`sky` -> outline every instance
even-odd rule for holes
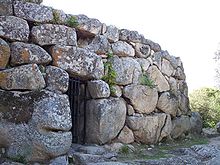
[[[185,69],[186,79],[190,92],[201,87],[213,87],[215,84],[214,80],[215,72],[214,54],[218,47],[218,43],[220,42],[220,0],[135,0],[137,1],[129,0],[52,0],[44,0],[42,4],[58,9],[60,9],[69,14],[84,14],[91,18],[96,18],[108,25],[114,25],[120,29],[124,29],[135,30],[144,35],[146,38],[151,40],[160,44],[163,50],[167,50],[170,54],[181,58]]]

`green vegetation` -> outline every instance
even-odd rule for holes
[[[140,84],[143,85],[150,86],[148,87],[153,88],[157,86],[155,85],[153,79],[152,81],[146,73],[143,73],[140,79]]]
[[[27,161],[24,156],[15,156],[17,157],[9,158],[10,159],[15,162],[24,163],[22,164],[27,164]]]
[[[54,9],[53,10],[53,23],[59,24],[60,23],[61,23],[60,15],[58,11]]]
[[[206,127],[213,127],[217,124],[216,123],[220,121],[220,90],[211,88],[202,88],[192,92],[189,96],[190,100],[190,106],[192,111],[196,111],[200,113],[202,117],[203,121],[203,126]]]
[[[71,16],[67,21],[66,24],[71,27],[77,27],[79,24],[76,17],[75,16]]]
[[[103,80],[107,83],[109,84],[110,89],[111,93],[115,93],[115,88],[114,90],[113,86],[116,85],[116,80],[117,74],[115,70],[113,68],[111,60],[113,58],[113,54],[112,53],[108,53],[107,56],[107,61],[104,65],[105,69],[105,73],[107,73],[102,77],[102,81]]]

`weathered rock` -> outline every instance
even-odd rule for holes
[[[186,77],[184,72],[183,71],[179,66],[175,71],[174,77],[180,80],[185,80]]]
[[[110,161],[112,162],[107,162],[93,163],[89,163],[86,165],[130,165],[128,163],[116,162]]]
[[[6,16],[7,15],[13,15],[13,9],[12,0],[0,0],[0,5],[1,3],[0,8],[0,17],[2,15]]]
[[[190,118],[187,116],[181,115],[183,116],[178,117],[173,120],[172,121],[173,129],[171,133],[172,138],[176,139],[177,138],[179,137],[183,134],[189,132],[190,128]]]
[[[121,97],[122,95],[122,88],[121,90],[120,86],[116,85],[112,85],[114,86],[111,86],[111,96],[116,97]]]
[[[113,143],[104,145],[105,148],[110,151],[118,153],[123,146],[125,146],[125,145],[119,142],[117,142]]]
[[[70,18],[71,17],[67,14],[64,14],[66,13],[62,10],[54,9],[52,9],[53,14],[53,18],[52,23],[59,24],[61,24],[68,25],[68,21]]]
[[[56,45],[51,48],[51,53],[53,60],[53,65],[54,65],[63,69],[67,71],[70,75],[74,76],[78,76],[85,79],[101,79],[104,74],[104,65],[102,60],[101,57],[93,53],[88,50],[82,48],[78,48],[70,46],[62,46]]]
[[[87,154],[98,155],[102,155],[106,153],[106,151],[103,146],[95,145],[91,146],[87,146],[83,145],[81,146],[75,151],[80,152]]]
[[[159,136],[159,141],[163,140],[162,139],[167,137],[170,138],[170,134],[171,134],[173,128],[171,118],[172,117],[168,114],[166,114],[165,124],[164,125],[161,131],[160,138]]]
[[[102,29],[102,24],[99,20],[95,19],[88,18],[87,16],[83,15],[76,15],[77,21],[79,25],[78,24],[77,28],[82,34],[90,36],[90,35],[93,36],[100,34]]]
[[[157,52],[152,55],[153,64],[157,66],[159,70],[162,70],[162,57],[161,52]]]
[[[57,67],[53,66],[47,66],[46,69],[46,85],[47,87],[45,88],[51,91],[57,91],[63,93],[64,93],[68,90],[69,80],[69,76],[67,72]]]
[[[178,92],[178,96],[179,108],[181,110],[182,114],[186,114],[190,111],[189,104],[189,98],[180,92]]]
[[[210,138],[216,137],[220,135],[215,128],[203,128],[202,130],[202,134],[207,137]]]
[[[96,53],[97,54],[108,54],[106,53],[110,52],[111,46],[110,48],[110,43],[109,43],[107,38],[106,37],[102,35],[97,35],[99,36],[96,36],[88,47],[85,48],[88,49],[91,51]]]
[[[0,69],[4,69],[8,63],[10,55],[10,48],[8,44],[4,40],[0,38]]]
[[[124,86],[123,93],[124,97],[128,98],[136,111],[140,113],[144,113],[148,114],[154,111],[155,110],[158,98],[158,94],[156,89],[153,88],[153,89],[147,86],[141,85],[129,85],[125,87]]]
[[[141,44],[142,43],[137,43],[136,42],[135,47],[136,56],[142,58],[146,58],[150,56],[151,50],[149,45]]]
[[[88,84],[88,89],[92,98],[94,99],[101,98],[106,98],[110,96],[110,89],[108,84],[102,80],[92,80],[94,81],[89,81]]]
[[[87,102],[87,108],[86,113],[87,111],[86,132],[86,141],[89,143],[96,143],[103,144],[110,141],[111,140],[117,136],[120,131],[123,127],[125,122],[126,112],[126,105],[124,100],[117,98],[111,98],[109,99],[108,99],[91,100]]]
[[[129,104],[127,104],[127,115],[130,116],[134,115],[135,112],[133,106]]]
[[[35,4],[36,3],[31,3],[19,1],[15,1],[14,4],[14,12],[16,17],[22,18],[29,21],[36,22],[40,22],[40,23],[52,21],[53,19],[53,13],[52,8],[41,5]]]
[[[52,59],[51,57],[44,49],[37,45],[33,44],[28,44],[20,42],[13,42],[11,45],[11,59],[10,64],[12,65],[29,64],[33,63],[40,64],[47,64],[52,61]]]
[[[166,116],[167,115],[163,113],[160,113],[149,116],[141,117],[129,116],[127,117],[126,122],[131,130],[133,130],[134,135],[136,143],[137,142],[139,142],[147,144],[152,144],[157,143],[160,136],[161,131],[165,123]]]
[[[124,126],[124,127],[121,131],[118,137],[118,139],[121,143],[125,143],[128,144],[134,142],[134,136],[132,131],[126,126]]]
[[[28,2],[33,3],[40,4],[44,1],[42,0],[16,0],[19,1]]]
[[[173,75],[174,71],[174,69],[168,60],[164,59],[162,61],[162,68],[161,72],[169,77],[172,75]]]
[[[62,25],[44,24],[41,25],[33,27],[31,31],[32,41],[42,46],[45,45],[57,45],[55,44],[62,45],[66,45],[75,46],[77,45],[77,41],[75,29]]]
[[[143,43],[150,46],[150,47],[154,52],[158,52],[161,51],[161,46],[159,44],[152,41],[148,39],[143,39],[142,42]]]
[[[217,132],[220,133],[220,122],[218,122],[215,127],[216,127]]]
[[[136,84],[139,82],[139,79],[142,73],[141,68],[138,62],[130,57],[126,57],[120,58],[118,56],[114,56],[111,60],[113,68],[116,72],[117,76],[116,77],[116,84],[121,85]]]
[[[27,21],[24,20],[20,18],[12,16],[0,16],[0,37],[11,40],[12,41],[28,41],[29,33],[29,27]]]
[[[144,58],[137,58],[136,60],[140,65],[142,69],[143,72],[146,72],[151,64],[149,60]]]
[[[120,32],[119,36],[120,40],[131,42],[137,43],[141,43],[144,38],[144,36],[139,34],[137,31],[132,31],[125,29],[121,29]]]
[[[153,81],[156,86],[158,91],[161,92],[170,90],[170,88],[169,84],[165,78],[156,66],[151,66],[150,68],[149,66],[148,72],[150,79]]]
[[[186,80],[179,80],[177,84],[178,84],[179,91],[185,95],[186,96],[188,96],[188,87],[186,82],[184,81]]]
[[[52,160],[51,160],[49,165],[69,165],[68,159],[67,156],[61,156],[56,158]]]
[[[135,55],[135,51],[133,47],[129,44],[123,41],[118,41],[114,43],[110,46],[112,46],[112,50],[114,55],[117,55],[122,57],[129,56],[133,57]]]
[[[197,112],[193,112],[191,113],[190,122],[190,132],[194,134],[200,134],[202,131],[203,124],[201,115]]]
[[[177,112],[178,106],[178,102],[177,97],[173,95],[168,92],[165,92],[161,94],[158,100],[157,107],[159,109],[164,112],[173,116],[174,117],[175,117]]]
[[[178,96],[178,84],[176,79],[172,77],[170,77],[168,81],[170,86],[170,91],[177,96]]]
[[[35,64],[28,64],[30,65],[25,65],[6,70],[0,71],[0,86],[2,89],[9,90],[37,90],[41,89],[45,87],[45,82],[43,77],[37,65]]]
[[[108,26],[107,25],[106,32],[104,33],[104,37],[105,36],[108,38],[109,42],[117,42],[119,39],[119,32],[118,28],[112,25]]]
[[[75,161],[73,162],[77,165],[84,165],[84,164],[86,165],[90,163],[95,163],[95,164],[99,162],[102,162],[100,163],[104,162],[104,158],[100,155],[85,154],[83,153],[75,153],[74,152],[73,157]]]

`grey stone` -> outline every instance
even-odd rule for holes
[[[68,159],[67,156],[61,156],[56,158],[52,160],[51,160],[49,165],[69,165]]]
[[[176,79],[172,77],[170,77],[168,81],[170,86],[170,91],[177,96],[178,96],[178,83]]]
[[[191,113],[190,122],[190,132],[194,134],[200,134],[202,131],[203,123],[201,115],[200,116],[199,112],[193,112]]]
[[[94,99],[101,98],[106,98],[110,96],[110,89],[108,84],[102,80],[92,80],[94,81],[89,81],[88,84],[88,89],[92,98]]]
[[[216,127],[217,132],[220,133],[220,122],[218,122],[215,127]],[[201,117],[201,116],[200,115],[200,117]]]
[[[161,46],[159,44],[152,41],[148,39],[143,39],[142,42],[143,43],[150,46],[150,47],[154,52],[158,52],[161,51]]]
[[[170,138],[170,135],[172,131],[173,127],[171,119],[171,116],[168,114],[166,114],[165,124],[164,125],[162,129],[160,134],[159,141],[160,141],[164,138]]]
[[[105,36],[108,38],[109,42],[117,42],[119,39],[119,32],[118,28],[112,25],[108,26],[107,25],[106,32],[104,33],[104,37]]]
[[[45,45],[56,45],[54,44],[63,45],[77,46],[77,41],[75,29],[62,25],[44,24],[41,25],[33,27],[31,31],[32,41],[42,46]]]
[[[68,73],[60,68],[53,66],[47,66],[46,69],[46,79],[45,77],[46,83],[46,89],[50,90],[51,91],[57,91],[63,93],[64,93],[68,90],[69,82],[69,77]]]
[[[14,68],[8,69],[1,71],[0,70],[0,75],[1,79],[0,80],[0,86],[2,89],[9,90],[37,90],[41,89],[45,87],[45,82],[43,77],[37,65],[35,64],[29,64],[27,65],[19,66]]]
[[[137,58],[136,60],[140,65],[142,69],[143,72],[146,72],[151,64],[149,60],[144,58]]]
[[[215,128],[203,128],[202,130],[202,134],[207,137],[211,138],[216,137],[220,135]]]
[[[142,73],[141,68],[138,62],[132,58],[130,57],[125,57],[119,58],[118,56],[114,56],[111,60],[113,68],[116,72],[117,76],[116,77],[116,84],[121,85],[136,84],[139,82],[140,77]]]
[[[104,147],[108,150],[112,152],[114,152],[118,153],[123,146],[125,146],[125,145],[119,142],[116,142],[112,143],[104,145]]]
[[[22,18],[29,21],[43,23],[48,22],[53,20],[53,13],[52,8],[41,5],[35,4],[36,3],[31,3],[19,1],[15,1],[14,4],[14,10],[15,16]]]
[[[127,116],[126,122],[129,128],[133,131],[135,139],[136,142],[140,142],[146,144],[153,144],[158,142],[160,135],[162,129],[165,123],[166,118],[166,114],[164,113],[156,113],[158,114],[150,115],[143,117]]]
[[[177,112],[178,106],[178,101],[176,96],[169,93],[169,92],[165,92],[161,94],[158,100],[157,107],[159,109],[164,112],[173,116],[174,117],[175,117]]]
[[[28,2],[33,3],[40,4],[44,1],[42,0],[16,0],[19,1]]]
[[[69,15],[68,14],[64,14],[66,13],[62,10],[54,9],[52,9],[53,17],[52,23],[58,24],[62,24],[67,25],[68,19],[70,19]]]
[[[110,99],[105,99],[91,100],[87,102],[87,108],[86,113],[87,111],[86,132],[86,141],[89,143],[94,143],[103,144],[110,141],[115,138],[123,127],[125,122],[126,112],[126,105],[124,100],[123,99],[115,98],[108,98]]]
[[[94,163],[103,162],[106,160],[100,155],[95,155],[80,153],[75,153],[74,152],[73,157],[75,161],[74,163],[77,165],[82,165],[86,164],[87,165],[89,163]]]
[[[111,91],[111,96],[115,97],[119,97],[118,98],[122,96],[122,91],[121,87],[117,85],[113,85],[112,87],[111,85],[111,89],[112,93]]]
[[[189,98],[180,92],[178,90],[178,96],[179,108],[182,114],[188,114],[186,113],[190,112],[189,102]]]
[[[27,21],[24,20],[20,18],[12,16],[0,16],[0,37],[11,40],[12,41],[28,41],[29,33],[29,27]]]
[[[132,104],[134,109],[138,112],[140,113],[144,113],[148,114],[154,111],[156,107],[158,98],[158,94],[156,89],[154,87],[153,89],[147,86],[141,85],[129,85],[125,87],[124,86],[123,93],[124,97],[125,97],[130,100],[131,104]]]
[[[4,40],[0,38],[0,69],[4,69],[7,65],[10,57],[10,48],[8,44]]]
[[[102,24],[99,20],[91,18],[86,17],[88,16],[82,15],[75,15],[75,16],[77,19],[78,24],[77,28],[82,34],[90,36],[90,35],[93,36],[100,34],[102,29]]]
[[[11,47],[11,59],[10,64],[13,65],[30,64],[34,63],[39,64],[47,64],[52,61],[52,59],[51,57],[44,49],[37,45],[33,44],[28,44],[21,42],[13,42],[10,47]]]
[[[135,54],[135,51],[133,47],[129,44],[123,41],[118,41],[114,43],[110,46],[112,46],[112,50],[114,55],[117,55],[121,57],[131,56],[132,58]]]
[[[136,31],[132,31],[125,29],[121,29],[120,32],[119,36],[120,40],[131,42],[137,43],[141,43],[144,37],[145,36],[141,35]]]
[[[130,116],[134,115],[135,112],[133,106],[129,104],[127,104],[127,115]]]
[[[124,126],[124,127],[121,131],[117,139],[119,140],[119,142],[128,144],[134,142],[134,135],[132,131],[126,126]]]
[[[86,154],[97,155],[102,155],[106,153],[106,151],[104,147],[100,146],[96,145],[98,146],[85,146],[83,145],[77,149],[77,152],[81,152]]]
[[[140,43],[136,43],[135,46],[135,52],[136,56],[142,58],[146,58],[150,56],[151,50],[149,45],[142,44]]]
[[[2,15],[6,16],[7,15],[13,15],[13,9],[12,0],[0,0],[0,5],[1,3],[0,8],[0,17]]]
[[[188,96],[188,88],[187,84],[185,80],[178,80],[177,83],[178,81],[177,85],[178,83],[178,88],[180,92],[184,94],[186,96]]]
[[[174,77],[177,79],[181,80],[185,80],[186,77],[184,72],[183,71],[179,66],[175,71]]]
[[[154,83],[155,84],[158,91],[161,92],[170,90],[170,88],[169,84],[158,68],[156,66],[152,66],[150,67],[149,67],[148,71],[147,71],[149,75],[149,77]]]
[[[62,46],[56,45],[51,48],[51,53],[53,60],[53,65],[61,68],[65,70],[72,76],[78,76],[84,79],[101,79],[104,74],[104,65],[102,60],[101,57],[94,53],[82,48],[78,48],[70,46]]]
[[[162,68],[161,72],[169,77],[172,75],[173,75],[174,71],[174,69],[168,60],[164,59],[162,61]]]

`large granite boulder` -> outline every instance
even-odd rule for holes
[[[13,9],[12,0],[0,0],[0,5],[1,3],[0,8],[0,16],[2,15],[6,15],[4,16],[9,15],[13,15]]]
[[[129,128],[133,131],[135,139],[136,142],[140,142],[146,144],[152,144],[157,143],[160,137],[162,129],[166,124],[167,115],[164,113],[157,113],[157,114],[141,117],[131,116],[127,116],[126,122]],[[164,133],[163,136],[164,138]]]
[[[12,16],[0,16],[0,37],[13,41],[28,41],[29,37],[29,27],[27,21],[24,20],[20,18]]]
[[[36,64],[27,64],[29,65],[24,65],[1,71],[0,72],[0,88],[7,90],[39,90],[45,87],[45,82],[42,74],[41,73],[41,72]]]
[[[44,22],[48,22],[53,20],[53,11],[51,7],[43,6],[44,5],[39,5],[34,3],[30,3],[21,1],[15,1],[14,4],[14,12],[16,17],[22,18],[29,21],[36,22],[40,22],[40,23]]]
[[[125,87],[124,86],[123,93],[124,97],[126,97],[131,103],[136,111],[140,113],[144,113],[148,114],[154,111],[156,107],[158,98],[158,93],[156,89],[154,87],[153,89],[147,86],[141,85],[129,85]]]
[[[23,92],[13,92],[0,90],[0,146],[7,148],[6,152],[7,156],[12,158],[21,157],[25,158],[28,161],[43,161],[65,154],[71,146],[72,135],[69,131],[72,125],[68,98],[67,95],[62,95],[51,92],[44,90],[39,91]]]
[[[142,71],[140,65],[137,61],[130,57],[125,57],[119,58],[118,56],[114,56],[110,61],[112,63],[113,69],[114,70],[115,70],[117,76],[116,77],[116,84],[121,85],[136,84],[139,82],[140,77],[142,73]]]
[[[21,42],[13,42],[11,45],[11,59],[10,64],[13,65],[30,64],[30,63],[43,64],[47,64],[52,61],[52,59],[51,57],[44,49],[37,45],[33,44],[28,44]]]
[[[129,44],[126,42],[122,41],[118,41],[116,42],[111,45],[112,47],[113,54],[117,55],[121,57],[131,56],[132,58],[135,54],[135,51],[133,47]]]
[[[109,42],[117,42],[119,39],[119,32],[118,28],[112,25],[106,27],[106,32],[105,30],[104,36],[106,36],[108,38]]]
[[[100,98],[106,98],[110,96],[110,90],[109,86],[105,81],[101,80],[91,80],[93,81],[89,81],[88,84],[88,90],[90,94],[93,99]]]
[[[101,57],[94,53],[86,49],[73,47],[71,46],[62,46],[56,45],[51,48],[51,53],[53,60],[53,65],[54,65],[63,69],[67,71],[70,75],[74,76],[78,76],[84,79],[101,79],[104,74],[104,65]]]
[[[0,69],[4,69],[8,63],[10,56],[10,48],[8,44],[4,40],[0,38]]]
[[[115,98],[108,98],[110,99],[105,99],[91,100],[87,102],[87,107],[86,114],[87,112],[86,129],[86,142],[89,143],[94,143],[103,144],[109,142],[116,137],[124,125],[126,116],[126,105],[124,100],[123,99]]]
[[[45,45],[57,45],[55,44],[61,45],[65,45],[76,46],[77,44],[77,38],[76,33],[74,28],[71,28],[63,25],[45,24],[41,24],[43,25],[35,26],[33,27],[31,31],[32,41],[42,46]]]

